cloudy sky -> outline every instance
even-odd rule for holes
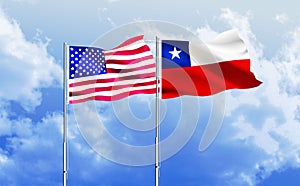
[[[63,42],[82,45],[89,45],[96,43],[106,48],[113,47],[129,36],[158,29],[142,25],[140,30],[132,32],[122,30],[127,24],[150,20],[161,21],[183,28],[204,42],[211,40],[218,34],[230,29],[237,29],[248,47],[252,62],[251,69],[263,84],[256,88],[248,90],[234,90],[223,92],[221,100],[218,95],[204,98],[179,98],[161,102],[161,139],[171,139],[170,152],[179,146],[178,152],[167,157],[160,165],[160,183],[164,186],[172,185],[199,186],[237,185],[254,186],[295,186],[300,184],[300,77],[296,74],[300,74],[300,15],[296,1],[291,0],[278,2],[257,0],[244,2],[234,0],[216,1],[160,1],[106,0],[76,1],[5,0],[0,2],[0,62],[1,66],[0,101],[0,185],[62,185],[62,163],[63,79]],[[68,107],[68,185],[76,186],[85,185],[154,185],[154,166],[148,163],[142,166],[135,166],[137,161],[145,162],[150,155],[140,154],[128,156],[132,149],[153,145],[155,132],[153,128],[154,114],[154,96],[137,95],[125,100],[111,103],[95,103]],[[212,144],[203,151],[199,151],[199,144],[212,115],[222,119],[222,127]],[[112,135],[120,144],[129,144],[123,150],[109,139]],[[93,128],[89,128],[95,120],[101,123]],[[84,135],[88,133],[95,137],[91,139]],[[99,140],[97,146],[93,146],[93,140]],[[217,107],[218,101],[222,100],[221,107]],[[221,111],[216,113],[216,109],[225,107]],[[174,131],[180,136],[172,135]]]

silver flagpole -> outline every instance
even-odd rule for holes
[[[64,71],[63,76],[63,98],[63,186],[67,186],[67,59],[68,61],[67,50],[68,48],[67,43],[64,43],[64,63],[63,67]]]
[[[160,38],[156,37],[156,129],[155,146],[155,186],[159,186],[159,160],[160,162],[159,157],[159,63],[160,65],[159,60],[159,39]]]

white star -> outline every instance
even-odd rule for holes
[[[169,51],[170,54],[172,54],[172,61],[176,56],[179,60],[180,58],[179,54],[181,51],[180,49],[178,52],[175,46],[173,51]]]

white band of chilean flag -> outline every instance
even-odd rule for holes
[[[211,64],[224,61],[230,61],[244,59],[250,59],[250,57],[247,49],[245,44],[241,38],[239,36],[237,30],[229,30],[218,35],[213,41],[206,43],[200,43],[189,42],[189,51],[191,58],[191,65],[194,66],[209,64]]]

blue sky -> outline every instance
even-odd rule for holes
[[[248,90],[234,90],[225,92],[225,108],[222,117],[222,128],[213,143],[204,151],[199,151],[199,143],[212,113],[215,96],[202,98],[183,98],[164,101],[162,110],[161,137],[166,140],[175,130],[180,136],[171,142],[176,146],[189,136],[188,141],[175,155],[161,162],[160,185],[211,186],[226,185],[265,186],[300,185],[300,161],[300,79],[298,75],[300,71],[300,14],[296,6],[297,2],[292,0],[279,2],[267,1],[255,1],[242,2],[233,0],[223,1],[155,1],[111,0],[71,1],[8,0],[0,2],[0,62],[1,66],[0,101],[0,185],[62,185],[62,71],[63,41],[72,44],[88,45],[106,40],[101,37],[107,35],[129,23],[146,20],[164,21],[178,25],[192,33],[204,42],[212,39],[218,34],[229,29],[237,29],[247,46],[252,60],[251,69],[263,83],[260,87]],[[153,128],[153,114],[154,110],[153,97],[140,95],[114,103],[95,103],[96,117],[90,111],[90,107],[81,106],[82,113],[76,111],[76,106],[69,107],[68,140],[69,167],[68,183],[73,186],[84,185],[154,185],[154,165],[136,166],[122,165],[109,160],[98,154],[99,150],[107,156],[122,160],[135,161],[142,157],[130,157],[108,142],[108,138],[102,138],[99,146],[95,147],[79,132],[90,129],[81,125],[77,125],[75,120],[80,121],[80,114],[86,117],[83,124],[89,124],[96,120],[104,124],[93,131],[96,136],[107,131],[119,141],[134,146],[152,145],[154,141],[154,130],[140,131],[129,129],[137,127],[139,123],[147,124],[145,130]],[[113,47],[127,36],[120,35],[110,41],[102,44],[105,48]],[[182,129],[179,121],[180,117],[186,125]],[[146,158],[152,157],[150,153]]]

